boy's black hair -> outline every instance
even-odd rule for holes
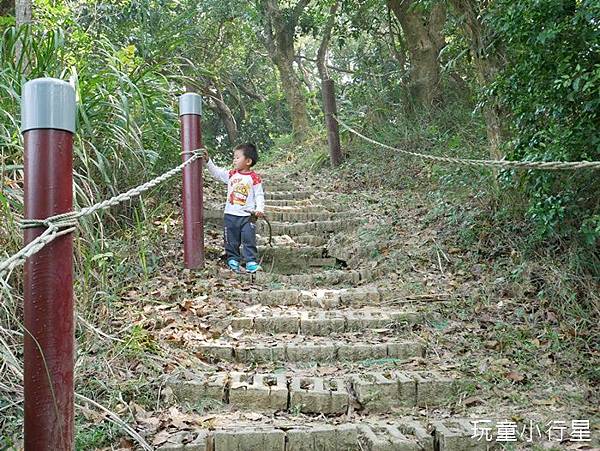
[[[238,145],[234,148],[234,152],[236,150],[242,150],[244,157],[252,160],[252,164],[249,166],[251,167],[255,165],[257,163],[258,159],[258,153],[257,149],[255,145],[251,143],[246,143]]]

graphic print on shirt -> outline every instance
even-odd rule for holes
[[[244,206],[247,202],[251,187],[248,183],[244,183],[244,179],[240,177],[233,177],[230,181],[232,188],[229,199],[230,204],[235,205],[239,205]]]

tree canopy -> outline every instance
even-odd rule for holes
[[[133,178],[151,172],[174,157],[177,143],[175,97],[186,89],[202,93],[206,103],[205,138],[212,145],[224,149],[248,139],[268,149],[277,138],[291,133],[297,143],[303,143],[323,125],[320,90],[323,71],[336,82],[340,114],[376,132],[406,119],[436,128],[435,111],[463,110],[471,120],[463,125],[476,135],[485,130],[488,139],[475,145],[495,159],[556,160],[599,160],[598,107],[600,100],[600,54],[599,5],[593,1],[546,0],[525,2],[450,0],[372,1],[349,2],[297,0],[236,1],[74,0],[67,2],[34,1],[32,24],[14,25],[15,6],[3,3],[1,63],[2,115],[1,135],[6,163],[19,162],[20,137],[16,132],[19,92],[24,80],[45,75],[76,80],[80,104],[77,155],[81,180],[98,187],[80,190],[81,194],[117,188],[124,173]],[[596,242],[600,226],[598,208],[598,178],[586,171],[566,175],[535,172],[497,174],[499,182],[522,193],[528,203],[528,214],[542,237],[584,235],[588,243]],[[456,136],[445,153],[461,155]],[[111,188],[99,186],[111,180]]]

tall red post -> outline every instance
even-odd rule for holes
[[[24,271],[24,441],[26,451],[51,450],[55,451],[72,450],[74,434],[74,389],[73,384],[74,360],[73,249],[73,234],[67,234],[54,240],[26,261]],[[63,81],[50,78],[42,78],[27,82],[23,88],[21,111],[22,132],[24,137],[24,219],[44,219],[54,215],[71,211],[73,202],[72,176],[73,170],[72,155],[76,110],[74,87]],[[44,227],[27,228],[23,237],[26,245],[44,231]]]
[[[184,167],[183,174],[183,192],[182,196],[184,215],[184,263],[186,268],[193,269],[203,268],[205,259],[204,246],[203,199],[203,163],[201,158]],[[201,133],[202,100],[200,95],[190,92],[182,95],[179,100],[179,113],[180,117],[182,154],[184,162],[192,156],[189,152],[200,148],[202,142]]]

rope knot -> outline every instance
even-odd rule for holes
[[[202,147],[201,148],[190,150],[184,150],[179,154],[183,155],[202,156],[203,156],[205,149],[206,148]]]
[[[24,229],[39,227],[45,227],[52,230],[72,229],[78,225],[79,216],[80,216],[78,212],[68,212],[49,217],[44,219],[23,219],[19,221],[19,226]]]

